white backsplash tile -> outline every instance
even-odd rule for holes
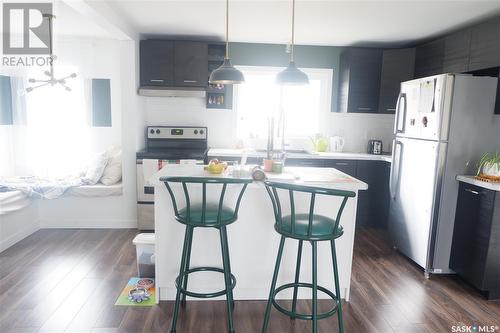
[[[207,126],[209,130],[209,146],[219,148],[234,148],[237,143],[236,124],[237,120],[236,113],[230,110],[205,109],[205,98],[184,98],[180,97],[170,98],[163,98],[145,97],[146,125],[200,126]],[[344,137],[345,141],[344,151],[351,152],[366,152],[368,139],[379,139],[383,141],[384,151],[390,151],[392,143],[394,115],[372,114],[350,114],[329,112],[323,115],[322,114],[320,132],[327,137],[338,135]],[[300,138],[288,138],[287,142],[292,149],[312,149],[311,140],[307,137]],[[265,148],[265,139],[250,143],[258,148]]]

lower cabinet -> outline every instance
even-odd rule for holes
[[[389,206],[389,185],[390,163],[383,161],[361,160],[329,160],[324,161],[324,166],[334,168],[339,170],[368,184],[368,190],[358,192],[358,197],[357,218],[356,225],[361,226],[385,229],[387,226],[387,222]]]
[[[390,163],[385,161],[359,160],[303,158],[287,158],[285,164],[286,166],[297,167],[323,167],[334,168],[351,176],[363,181],[368,184],[368,190],[358,192],[358,198],[357,217],[356,226],[362,226],[386,229],[388,216],[389,204],[389,187]],[[209,156],[209,159],[217,158],[221,161],[240,161],[240,157],[227,157]],[[247,164],[262,164],[262,158],[256,158],[248,157]]]
[[[500,196],[498,192],[461,182],[459,188],[450,261],[450,267],[460,276],[474,286],[485,293],[488,299],[500,299]]]

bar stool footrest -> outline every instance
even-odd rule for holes
[[[282,313],[292,318],[296,318],[304,320],[312,320],[313,318],[312,314],[305,314],[294,312],[284,308],[283,306],[276,302],[275,298],[278,293],[284,290],[296,287],[301,288],[308,288],[312,289],[313,285],[310,283],[304,283],[300,282],[298,283],[291,283],[285,284],[275,289],[272,295],[272,303],[275,308]],[[318,314],[317,317],[318,320],[330,317],[336,313],[338,309],[338,302],[340,301],[334,293],[324,287],[318,285],[317,287],[318,291],[321,291],[329,296],[335,302],[335,306],[330,310],[326,312]]]
[[[195,267],[197,268],[192,268],[184,272],[176,278],[175,283],[176,288],[180,290],[181,293],[191,297],[200,298],[212,298],[224,295],[226,295],[228,291],[225,289],[220,291],[208,293],[198,293],[187,290],[182,287],[182,282],[189,274],[197,272],[215,272],[225,274],[224,270],[220,268],[214,267]],[[236,279],[233,274],[229,273],[231,280],[230,290],[233,290],[236,284]]]

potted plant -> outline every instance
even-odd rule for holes
[[[488,152],[483,155],[480,161],[478,168],[477,175],[482,175],[488,178],[492,178],[500,180],[500,154],[497,150],[497,152],[493,153]]]

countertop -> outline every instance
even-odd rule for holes
[[[336,188],[350,190],[365,190],[369,188],[367,184],[336,169],[332,168],[304,167],[285,167],[284,172],[280,174],[272,173],[266,173],[267,180],[279,181],[314,186],[330,188]],[[176,165],[167,165],[155,174],[150,179],[151,184],[158,185],[163,185],[162,177],[168,176],[210,177],[233,178],[240,178],[249,179],[250,175],[234,177],[232,171],[232,167],[228,167],[228,170],[222,174],[218,175],[211,174],[204,170],[203,165]]]
[[[344,152],[313,152],[311,153],[287,153],[287,158],[323,159],[333,159],[356,160],[367,160],[392,162],[392,155],[375,155],[366,153]],[[244,149],[227,149],[211,148],[208,153],[208,156],[227,157],[241,157],[243,153]],[[265,152],[263,152],[252,150],[248,150],[248,157],[265,157]]]
[[[473,176],[467,176],[459,175],[455,178],[459,181],[463,182],[477,186],[491,190],[495,191],[500,192],[500,183],[495,183],[482,181],[477,179]]]

